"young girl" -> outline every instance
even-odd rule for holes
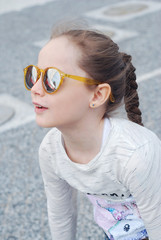
[[[96,31],[78,29],[72,30],[54,31],[50,40],[40,52],[37,66],[30,65],[24,69],[26,89],[31,90],[32,101],[35,107],[37,125],[47,128],[52,128],[45,137],[40,147],[39,155],[40,159],[40,165],[46,191],[49,222],[53,240],[76,240],[76,194],[77,190],[86,194],[89,200],[93,204],[95,221],[105,232],[105,239],[116,240],[137,240],[144,239],[157,240],[161,234],[161,143],[155,134],[143,127],[139,105],[135,69],[131,62],[131,56],[119,51],[118,46],[107,36]],[[112,112],[119,107],[123,100],[124,101],[128,119],[112,117]]]

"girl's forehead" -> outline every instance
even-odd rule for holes
[[[66,58],[71,56],[71,57],[75,58],[79,56],[80,56],[80,52],[81,52],[79,48],[70,40],[66,37],[62,36],[64,37],[59,37],[51,40],[44,46],[40,52],[40,56],[43,55],[43,57],[46,56],[50,56],[57,57],[62,56],[60,57]]]
[[[81,57],[82,57],[81,50],[66,37],[62,36],[64,37],[60,37],[50,40],[41,50],[38,57],[38,66],[43,69],[49,67],[56,67],[61,70],[66,72],[67,73],[71,74],[74,72],[75,75],[79,66],[78,68],[78,63]]]

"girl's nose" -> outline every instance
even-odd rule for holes
[[[31,90],[31,92],[33,95],[37,95],[44,96],[45,94],[44,87],[43,89],[42,82],[42,76],[41,76],[34,85]]]

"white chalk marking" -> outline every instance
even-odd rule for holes
[[[28,123],[34,120],[35,118],[34,110],[31,106],[26,103],[25,103],[10,95],[6,94],[2,94],[1,96],[0,94],[0,105],[3,105],[3,109],[6,105],[6,107],[10,107],[13,108],[15,113],[13,117],[8,121],[1,125],[0,126],[0,132],[3,132],[10,129],[19,127],[20,126]]]
[[[109,26],[101,25],[96,24],[98,25],[93,25],[92,28],[100,31],[104,33],[110,37],[115,41],[117,42],[120,41],[133,37],[137,36],[138,34],[137,32],[133,31],[128,31],[124,30]]]
[[[153,78],[159,75],[161,75],[161,68],[157,69],[154,70],[154,71],[147,73],[137,78],[137,82],[142,82],[147,80],[151,78]]]
[[[161,3],[153,1],[149,2],[145,1],[122,1],[124,2],[120,3],[109,5],[106,6],[86,13],[84,14],[88,17],[91,17],[97,19],[108,20],[118,22],[128,20],[137,17],[153,12],[157,11],[161,9]]]
[[[14,11],[20,11],[24,9],[25,8],[26,8],[38,5],[43,5],[49,2],[52,2],[56,0],[0,0],[0,14],[8,13]]]

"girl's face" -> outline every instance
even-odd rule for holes
[[[32,88],[31,91],[32,101],[35,106],[36,117],[36,121],[39,126],[46,127],[72,127],[76,126],[89,114],[90,108],[90,101],[92,98],[92,91],[83,83],[79,81],[68,78],[64,78],[63,84],[61,86],[58,91],[53,94],[47,94],[44,90],[42,86],[42,81],[41,77]],[[81,53],[78,47],[76,46],[65,37],[60,37],[51,40],[40,52],[38,59],[38,67],[42,69],[49,67],[55,67],[59,69],[68,74],[80,76],[85,77],[89,77],[85,72],[78,67],[78,62],[81,56]],[[42,106],[44,108],[39,108],[38,106]]]

